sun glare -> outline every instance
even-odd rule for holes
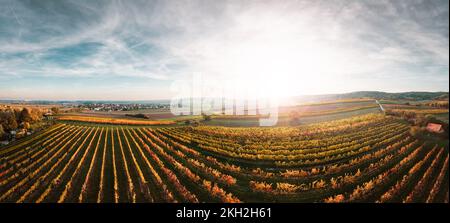
[[[227,75],[233,79],[237,79],[242,82],[244,87],[251,92],[256,93],[258,97],[282,97],[303,94],[313,94],[317,92],[326,92],[325,88],[331,84],[337,76],[330,75],[332,71],[339,70],[344,63],[340,58],[343,58],[334,47],[320,41],[321,40],[310,38],[316,34],[311,33],[307,33],[310,29],[303,27],[305,34],[300,34],[297,27],[286,21],[277,21],[276,19],[265,18],[266,23],[262,26],[257,26],[255,32],[247,37],[231,43],[227,44],[226,53],[222,59],[226,63],[225,67]]]

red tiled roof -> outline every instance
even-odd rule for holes
[[[437,132],[443,131],[442,130],[442,125],[440,124],[432,123],[428,123],[427,127],[426,127],[428,131]]]

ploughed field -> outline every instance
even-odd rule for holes
[[[58,124],[30,138],[0,150],[0,202],[301,202],[448,202],[448,156],[448,147],[417,139],[409,135],[410,126],[394,118],[373,114],[335,121],[298,127],[244,128],[215,127],[211,126],[149,128],[117,125],[73,124]]]

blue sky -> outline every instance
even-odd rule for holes
[[[411,91],[449,91],[449,0],[345,1],[237,1],[104,1],[46,0],[38,1],[0,0],[0,99],[52,99],[76,100],[80,99],[111,100],[167,99],[171,97],[170,85],[173,81],[186,78],[192,73],[199,72],[210,78],[241,80],[250,86],[257,79],[267,80],[277,86],[274,90],[284,90],[287,95],[333,93],[339,93],[362,90],[375,90],[392,92]]]

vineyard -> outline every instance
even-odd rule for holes
[[[297,127],[239,128],[205,126],[191,127],[162,127],[156,128],[135,126],[60,123],[28,139],[0,150],[0,202],[91,202],[238,202],[448,202],[449,174],[448,170],[449,158],[448,144],[444,145],[412,137],[409,132],[411,126],[395,118],[372,114],[334,121]]]

